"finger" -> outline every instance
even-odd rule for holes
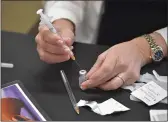
[[[36,43],[39,43],[41,40],[42,42],[41,35],[38,33],[36,37],[35,38]]]
[[[57,55],[49,53],[45,51],[41,48],[38,46],[37,49],[38,52],[41,60],[48,63],[58,63],[66,61],[70,59],[69,55]]]
[[[73,50],[75,48],[72,46],[70,46],[70,49]]]
[[[63,44],[63,46],[58,45],[54,45],[50,44],[43,40],[40,34],[39,33],[36,37],[36,43],[42,48],[46,51],[51,52],[49,53],[62,54],[67,55],[69,52],[69,50],[67,46],[65,48]]]
[[[94,72],[90,78],[89,76],[89,79],[81,84],[82,88],[85,89],[96,87],[112,78],[114,74],[113,73],[113,69],[117,69],[116,62],[117,61],[115,57],[113,61],[112,59],[110,63],[106,61],[107,57],[103,63],[102,63],[101,67],[97,69],[98,70]]]
[[[125,73],[121,73],[119,74],[115,77],[109,81],[99,86],[99,88],[103,89],[104,90],[116,90],[117,89],[126,83],[128,79],[128,75],[127,72],[123,72]]]
[[[134,82],[140,78],[140,69],[138,65],[133,65],[135,66],[130,66],[127,70],[127,76],[128,78],[127,83],[126,81],[124,85],[130,85],[134,83]],[[131,67],[132,67],[132,68],[131,69]]]
[[[50,53],[56,54],[59,55],[65,55],[69,54],[67,50],[62,47],[57,45],[53,45],[46,42],[42,40],[38,41],[37,42],[38,46],[44,50]]]
[[[96,81],[97,80],[103,80],[103,79],[107,81],[108,80],[114,77],[118,74],[124,70],[125,70],[125,67],[120,66],[118,57],[116,56],[112,56],[114,57],[107,58],[105,59],[100,68],[97,69],[95,73],[94,72],[90,78],[91,79]]]
[[[61,38],[58,34],[52,33],[46,26],[42,26],[44,27],[41,27],[39,33],[42,37],[42,40],[49,42],[48,43],[56,45],[59,44],[59,45],[63,43],[62,42]]]
[[[131,67],[127,69],[127,71],[120,73],[113,79],[106,83],[99,86],[99,88],[103,89],[104,90],[114,90],[120,87],[133,84],[135,81],[139,79],[140,74],[140,70],[136,70],[140,68],[136,68],[136,66],[133,67],[135,68],[131,68]],[[120,78],[120,82],[119,80]]]
[[[97,60],[96,61],[96,62],[87,74],[86,77],[89,78],[101,65],[105,59],[107,52],[106,50],[105,52],[100,55],[99,56]]]
[[[70,47],[74,42],[74,40],[73,40],[69,37],[65,37],[63,38],[67,46]]]
[[[38,30],[39,32],[42,28],[48,30],[48,27],[41,21],[39,24]]]

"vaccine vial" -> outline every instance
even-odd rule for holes
[[[83,82],[87,80],[86,77],[87,71],[85,70],[80,70],[79,73],[79,88]]]

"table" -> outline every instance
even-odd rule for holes
[[[108,121],[137,121],[150,120],[149,111],[151,108],[156,109],[164,109],[168,107],[163,104],[158,104],[154,106],[149,107],[142,103],[134,102],[129,100],[129,92],[125,90],[121,89],[114,91],[90,90],[84,91],[80,90],[78,83],[78,68],[75,63],[71,60],[63,63],[57,64],[47,64],[41,61],[36,50],[36,45],[34,37],[27,35],[17,33],[7,32],[2,31],[1,35],[2,39],[1,45],[2,62],[14,63],[14,69],[1,68],[2,73],[1,74],[2,80],[2,84],[16,80],[21,80],[25,87],[30,93],[41,107],[48,115],[52,120],[56,121],[69,120],[73,121],[77,120],[86,121],[90,120],[91,121],[97,120]],[[75,96],[78,102],[80,99],[89,100],[94,100],[98,102],[102,102],[112,97],[119,102],[130,108],[131,110],[126,112],[118,113],[106,116],[101,116],[94,113],[88,108],[80,108],[80,115],[76,114],[73,109],[67,93],[60,75],[60,70],[63,69],[66,73]],[[96,60],[98,55],[109,47],[76,43],[74,45],[74,52],[76,56],[77,60],[81,65],[83,69],[89,70]],[[147,66],[142,69],[141,73],[149,72],[150,73],[154,68],[160,75],[164,75],[168,76],[167,67],[168,63],[166,59],[157,65],[151,64]]]

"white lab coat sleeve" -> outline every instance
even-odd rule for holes
[[[167,27],[163,28],[159,30],[155,31],[159,33],[160,33],[166,42],[167,45],[168,43],[168,39],[167,35],[168,37],[167,32]]]
[[[45,4],[44,9],[44,13],[50,17],[52,18],[51,21],[52,22],[57,19],[61,19],[62,18],[67,19],[74,23],[76,27],[83,19],[84,13],[84,7],[86,3],[85,2],[87,1],[58,1],[54,0],[56,1],[47,1]]]

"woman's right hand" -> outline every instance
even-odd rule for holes
[[[74,28],[73,24],[68,20],[62,19],[60,19],[53,22],[54,27],[56,28],[59,34],[52,33],[45,25],[40,26],[39,28],[39,32],[36,37],[35,39],[37,44],[37,50],[41,60],[47,63],[53,64],[54,63],[58,63],[66,61],[70,59],[70,53],[73,47],[72,46],[72,45],[74,41],[74,31],[73,33]],[[59,36],[60,34],[61,36],[61,37]],[[61,38],[62,36],[63,40]]]

